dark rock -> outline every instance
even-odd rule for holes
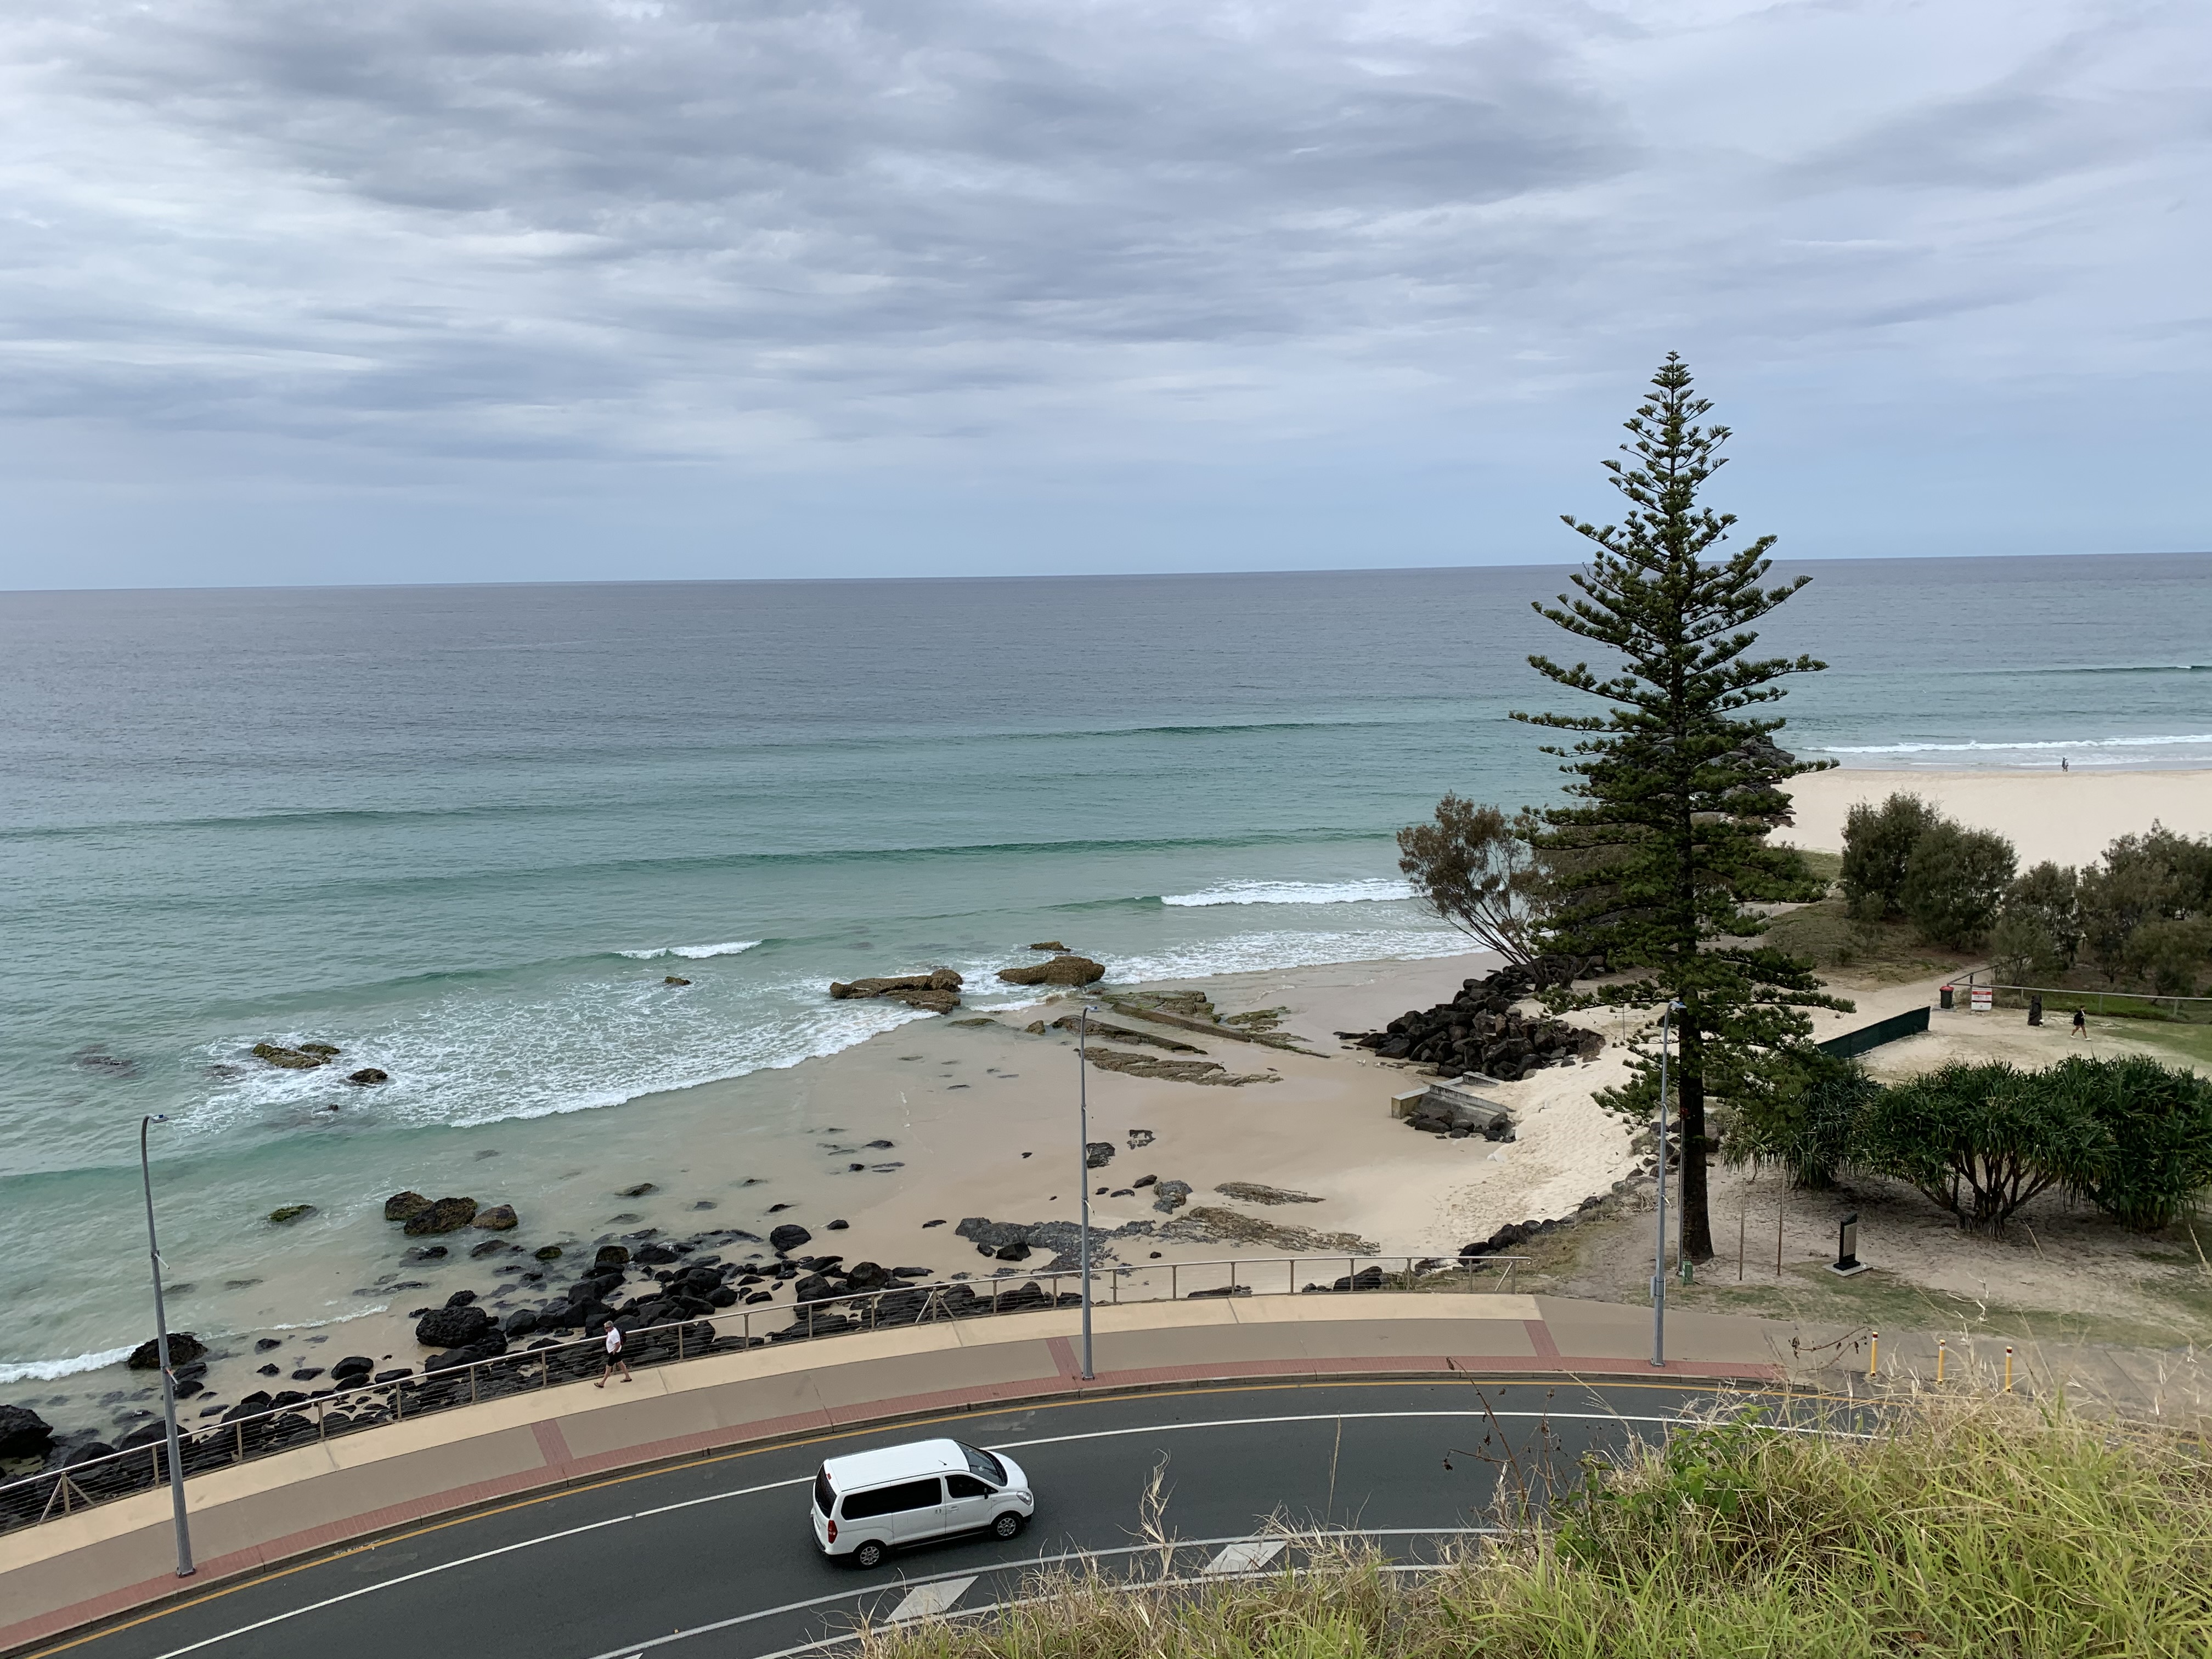
[[[946,1012],[960,1006],[957,994],[964,985],[962,976],[952,969],[939,967],[927,974],[861,979],[849,983],[833,982],[829,990],[833,1000],[887,998],[927,1012]]]
[[[375,1363],[370,1357],[356,1355],[343,1358],[331,1367],[331,1374],[335,1380],[349,1375],[364,1376],[374,1370]]]
[[[626,1247],[617,1244],[607,1244],[599,1247],[594,1256],[593,1264],[594,1272],[609,1267],[620,1267],[629,1263],[631,1259],[630,1252]]]
[[[561,1259],[564,1254],[561,1246],[550,1245],[540,1248],[532,1253],[535,1260],[543,1262],[548,1262]]]
[[[310,1382],[324,1375],[324,1367],[303,1367],[294,1370],[289,1375],[291,1380],[296,1382]]]
[[[642,1244],[633,1255],[632,1261],[637,1264],[647,1266],[660,1266],[678,1261],[679,1257],[678,1252],[668,1245],[655,1242]]]
[[[166,1441],[166,1422],[156,1421],[144,1424],[121,1437],[115,1444],[117,1451],[128,1451]]]
[[[280,1347],[283,1344],[280,1339],[270,1337],[264,1337],[256,1340],[254,1346],[254,1352],[267,1352]]]
[[[349,1084],[362,1086],[379,1085],[390,1081],[389,1073],[379,1067],[367,1066],[349,1074],[344,1080]]]
[[[772,1248],[780,1254],[787,1254],[811,1242],[812,1235],[809,1230],[799,1224],[787,1223],[777,1226],[771,1231],[769,1241]]]
[[[477,1212],[470,1224],[477,1228],[495,1231],[511,1231],[519,1224],[519,1218],[512,1205],[498,1205]]]
[[[532,1310],[522,1309],[508,1315],[501,1328],[507,1337],[512,1338],[530,1334],[538,1327],[538,1316]]]
[[[267,1218],[271,1224],[286,1224],[313,1212],[317,1207],[310,1204],[301,1203],[280,1206],[270,1212]]]
[[[854,1291],[862,1292],[883,1289],[891,1279],[890,1273],[878,1264],[872,1261],[863,1261],[854,1265],[847,1273],[848,1284]]]
[[[449,1233],[467,1226],[477,1216],[478,1206],[475,1199],[468,1197],[447,1197],[437,1200],[407,1219],[404,1231],[406,1236],[416,1237]]]
[[[1181,1207],[1188,1200],[1193,1190],[1189,1183],[1178,1180],[1163,1180],[1155,1183],[1155,1197],[1152,1207],[1160,1212],[1170,1213]]]
[[[1060,954],[1048,963],[1017,966],[999,970],[997,977],[1003,981],[1020,985],[1048,984],[1067,986],[1090,985],[1104,977],[1107,969],[1102,963],[1075,954]]]
[[[1086,1142],[1085,1151],[1086,1167],[1090,1169],[1102,1168],[1114,1158],[1116,1149],[1110,1141]]]
[[[272,1066],[283,1069],[302,1070],[318,1068],[326,1064],[329,1057],[338,1051],[331,1048],[327,1053],[313,1052],[327,1045],[302,1045],[292,1048],[264,1041],[255,1044],[251,1051],[254,1056]]]
[[[107,1443],[95,1440],[77,1446],[70,1449],[64,1461],[64,1468],[72,1468],[114,1455],[118,1448]]]
[[[172,1332],[168,1338],[168,1361],[173,1369],[202,1358],[208,1350],[193,1334],[187,1332]],[[150,1339],[132,1352],[126,1362],[128,1369],[140,1370],[159,1370],[158,1339]]]
[[[270,1363],[257,1368],[257,1374],[265,1376],[275,1376],[280,1375],[281,1368],[277,1364]]]
[[[706,1294],[705,1299],[713,1309],[723,1309],[735,1304],[738,1299],[738,1292],[726,1286],[720,1286]]]
[[[1026,1224],[993,1221],[981,1216],[963,1218],[956,1230],[958,1236],[974,1242],[988,1255],[1010,1244],[1029,1243],[1031,1228]]]
[[[485,1311],[473,1306],[449,1306],[430,1311],[418,1321],[415,1333],[416,1340],[424,1347],[453,1348],[463,1346],[480,1340],[489,1330],[492,1323]]]
[[[1156,1184],[1158,1178],[1156,1175],[1148,1174],[1134,1180],[1132,1184],[1133,1188],[1141,1188]]]
[[[933,1271],[929,1267],[918,1266],[898,1266],[890,1270],[893,1277],[902,1279],[928,1278]]]
[[[180,1401],[192,1398],[204,1392],[207,1386],[203,1379],[197,1377],[179,1377],[173,1384],[174,1397]]]
[[[848,1221],[840,1218],[832,1220],[826,1224],[825,1231],[834,1231],[848,1230],[849,1224]]]
[[[384,1218],[388,1221],[406,1221],[430,1207],[432,1200],[419,1193],[410,1190],[393,1194],[386,1200],[384,1207]]]
[[[450,1253],[447,1246],[441,1245],[413,1247],[403,1253],[403,1261],[416,1261],[445,1259]]]
[[[52,1440],[52,1429],[30,1407],[0,1403],[0,1457],[17,1458],[44,1455]]]
[[[511,1248],[495,1237],[480,1242],[470,1249],[469,1254],[471,1260],[481,1260],[502,1252]]]
[[[835,1283],[826,1276],[819,1273],[811,1273],[799,1279],[794,1287],[794,1298],[800,1303],[831,1300],[842,1293]]]
[[[1014,1241],[1003,1245],[991,1253],[994,1259],[1003,1261],[1016,1262],[1026,1260],[1031,1253],[1030,1244],[1020,1241]]]
[[[398,1382],[412,1376],[411,1367],[398,1367],[376,1372],[372,1378],[373,1382],[383,1384]]]
[[[688,978],[673,975],[664,975],[664,986],[684,987],[691,984],[692,981]]]
[[[455,1292],[450,1297],[445,1305],[448,1308],[461,1308],[469,1306],[478,1299],[478,1293],[472,1290],[465,1289]]]
[[[647,1181],[640,1182],[628,1188],[623,1189],[619,1195],[624,1198],[636,1198],[648,1194],[657,1190],[656,1183]]]
[[[941,1226],[947,1224],[945,1218],[933,1218],[921,1224],[923,1230]]]

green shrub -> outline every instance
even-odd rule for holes
[[[2078,875],[2074,868],[2043,860],[2014,880],[2006,892],[1991,945],[1993,954],[2019,975],[2055,976],[2072,968],[2080,940]]]
[[[1979,943],[1993,925],[2015,868],[2015,853],[2011,842],[2001,836],[1942,821],[1925,830],[1912,846],[1900,895],[1902,907],[1923,939],[1942,947],[1964,950]]]
[[[1855,918],[1875,922],[1902,913],[1903,890],[1912,848],[1923,834],[1942,820],[1935,808],[1917,795],[1894,793],[1878,807],[1862,802],[1849,809],[1844,829],[1844,848],[1838,880]]]
[[[2127,938],[2122,954],[2124,967],[2137,981],[2149,983],[2160,995],[2185,996],[2193,994],[2212,955],[2212,918],[2192,917],[2186,919],[2160,919],[2143,923]]]
[[[1723,1145],[1728,1163],[1779,1166],[1798,1188],[1824,1189],[1832,1187],[1841,1169],[1851,1160],[1861,1114],[1882,1089],[1856,1061],[1833,1060],[1817,1052],[1807,1083],[1795,1096],[1761,1104],[1743,1115],[1743,1121]]]
[[[2100,1207],[2129,1226],[2152,1231],[2169,1225],[2196,1206],[2212,1182],[2212,1082],[2141,1055],[2105,1060],[2075,1056],[2041,1076],[2044,1088],[2069,1098],[2072,1109],[2096,1122],[2102,1131],[2102,1158],[2075,1181],[2075,1187]]]
[[[2025,1073],[2006,1063],[1954,1063],[1885,1089],[1868,1101],[1857,1117],[1850,1160],[1857,1167],[1907,1182],[1971,1230],[1999,1232],[2020,1206],[2056,1184],[2087,1187],[2106,1152],[2107,1130],[2072,1093],[2048,1086],[2044,1074]]]

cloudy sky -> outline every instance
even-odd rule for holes
[[[0,21],[0,339],[5,340],[0,586],[1242,568],[1529,562],[1575,556],[1557,514],[1607,512],[1598,465],[1658,356],[1680,349],[1738,434],[1721,502],[1800,556],[2148,550],[2212,546],[2203,477],[2212,344],[2212,18],[2203,5],[2062,0],[16,0]]]

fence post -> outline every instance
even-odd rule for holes
[[[325,1415],[326,1401],[319,1397],[315,1400],[316,1413],[316,1420],[319,1439],[326,1440]]]
[[[477,1366],[474,1364],[470,1364],[467,1367],[469,1376],[470,1401],[471,1405],[477,1403]]]

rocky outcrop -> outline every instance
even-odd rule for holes
[[[422,1346],[446,1349],[470,1346],[482,1340],[492,1330],[492,1321],[485,1310],[471,1305],[437,1308],[422,1316],[416,1327],[415,1339]]]
[[[328,1063],[329,1058],[338,1051],[330,1048],[327,1053],[314,1052],[325,1045],[302,1045],[296,1048],[264,1041],[255,1044],[251,1051],[254,1056],[272,1066],[283,1069],[302,1070],[318,1068]]]
[[[1000,969],[996,977],[1007,983],[1027,986],[1045,984],[1073,987],[1090,985],[1106,976],[1105,966],[1087,957],[1072,954],[1060,954],[1046,963],[1018,966]]]
[[[187,1332],[172,1332],[168,1338],[170,1364],[173,1370],[200,1360],[207,1352],[206,1347],[193,1334]],[[157,1339],[149,1339],[133,1351],[126,1361],[127,1369],[140,1370],[158,1370],[161,1363]]]
[[[519,1215],[511,1205],[496,1205],[477,1212],[470,1224],[476,1228],[495,1231],[511,1231],[519,1224]]]
[[[1280,1022],[1276,1009],[1221,1018],[1211,1000],[1197,992],[1161,994],[1132,993],[1109,996],[1107,1000],[1116,1012],[1151,1022],[1237,1042],[1304,1053],[1291,1036],[1266,1028]]]
[[[812,1236],[809,1229],[796,1224],[787,1223],[774,1228],[768,1237],[771,1248],[779,1254],[787,1254],[811,1242]]]
[[[478,1212],[477,1201],[469,1197],[444,1197],[433,1201],[407,1219],[403,1231],[409,1237],[422,1237],[453,1232],[470,1224]]]
[[[1086,1168],[1093,1170],[1103,1168],[1112,1160],[1117,1150],[1110,1141],[1086,1142],[1085,1151]]]
[[[924,975],[860,979],[851,982],[832,982],[829,991],[833,999],[882,999],[899,1001],[910,1007],[937,1013],[949,1012],[960,1006],[959,992],[964,982],[958,972],[940,966]]]
[[[279,1206],[269,1213],[267,1219],[275,1224],[287,1224],[314,1212],[316,1206],[310,1204],[300,1203]]]
[[[1085,1021],[1074,1015],[1064,1015],[1051,1022],[1051,1027],[1073,1033],[1082,1030],[1089,1039],[1135,1043],[1178,1054],[1200,1054],[1205,1051],[1194,1045],[1159,1035],[1095,1019]]]
[[[362,1068],[348,1075],[345,1079],[347,1083],[356,1085],[366,1086],[383,1084],[390,1080],[389,1074],[380,1068],[371,1066]]]
[[[1526,1015],[1513,1005],[1542,988],[1571,984],[1585,971],[1586,963],[1573,957],[1545,957],[1530,967],[1507,966],[1480,980],[1468,979],[1452,1001],[1425,1010],[1410,1010],[1380,1032],[1337,1034],[1386,1058],[1408,1060],[1434,1066],[1443,1076],[1475,1072],[1501,1082],[1516,1081],[1543,1066],[1572,1065],[1601,1051],[1604,1040],[1597,1033],[1539,1016]]]
[[[1280,1081],[1273,1074],[1235,1074],[1219,1063],[1209,1060],[1175,1060],[1103,1048],[1091,1048],[1086,1053],[1090,1063],[1100,1069],[1147,1079],[1222,1086],[1241,1086],[1247,1084]]]
[[[1189,1183],[1178,1180],[1161,1180],[1155,1184],[1153,1209],[1164,1213],[1171,1213],[1184,1206],[1194,1190]]]
[[[1213,1190],[1218,1194],[1243,1201],[1271,1206],[1322,1203],[1325,1200],[1313,1195],[1259,1183],[1243,1182],[1230,1182],[1218,1184]]]
[[[52,1443],[53,1430],[30,1407],[0,1403],[0,1458],[21,1458],[45,1455]]]
[[[406,1221],[431,1206],[432,1200],[417,1192],[408,1190],[387,1197],[384,1207],[384,1218],[388,1221]]]

